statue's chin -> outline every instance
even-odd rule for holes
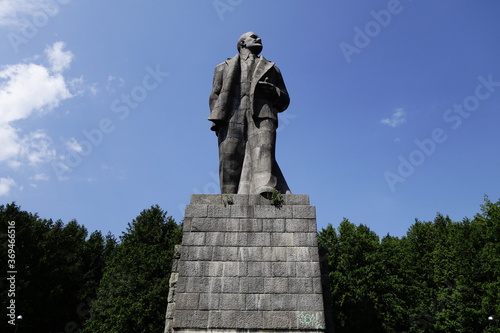
[[[251,50],[250,50],[253,54],[258,55],[262,52],[263,47],[261,46],[254,46],[254,48],[253,46]]]

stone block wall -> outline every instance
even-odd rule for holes
[[[185,213],[182,246],[175,276],[175,297],[170,294],[167,320],[170,331],[183,332],[252,331],[325,332],[324,309],[316,231],[315,207],[309,205],[309,197],[305,195],[283,195],[283,202],[278,205],[258,195],[193,195]]]

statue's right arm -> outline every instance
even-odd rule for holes
[[[212,92],[211,92],[209,100],[210,110],[212,110],[214,105],[217,100],[222,89],[223,75],[224,71],[223,70],[223,66],[220,66],[220,65],[215,68],[213,82]]]

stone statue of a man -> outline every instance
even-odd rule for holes
[[[212,90],[209,101],[211,113],[208,120],[212,122],[212,130],[218,135],[219,157],[219,172],[221,188],[221,193],[242,194],[261,194],[266,195],[275,191],[285,194],[291,192],[275,159],[276,130],[278,126],[278,120],[277,113],[282,112],[287,109],[290,100],[280,71],[276,65],[259,55],[263,48],[260,37],[252,32],[247,32],[240,37],[237,44],[238,54],[222,63],[215,68]]]

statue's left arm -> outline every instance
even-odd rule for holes
[[[277,108],[278,112],[282,112],[287,109],[288,106],[290,102],[290,99],[283,79],[280,71],[278,67],[275,66],[275,67],[277,74],[276,91],[278,96],[274,103],[275,108]]]
[[[283,79],[280,71],[277,66],[273,66],[262,78],[259,82],[259,88],[261,92],[272,104],[274,109],[278,112],[282,112],[287,109],[290,102],[290,99]]]

